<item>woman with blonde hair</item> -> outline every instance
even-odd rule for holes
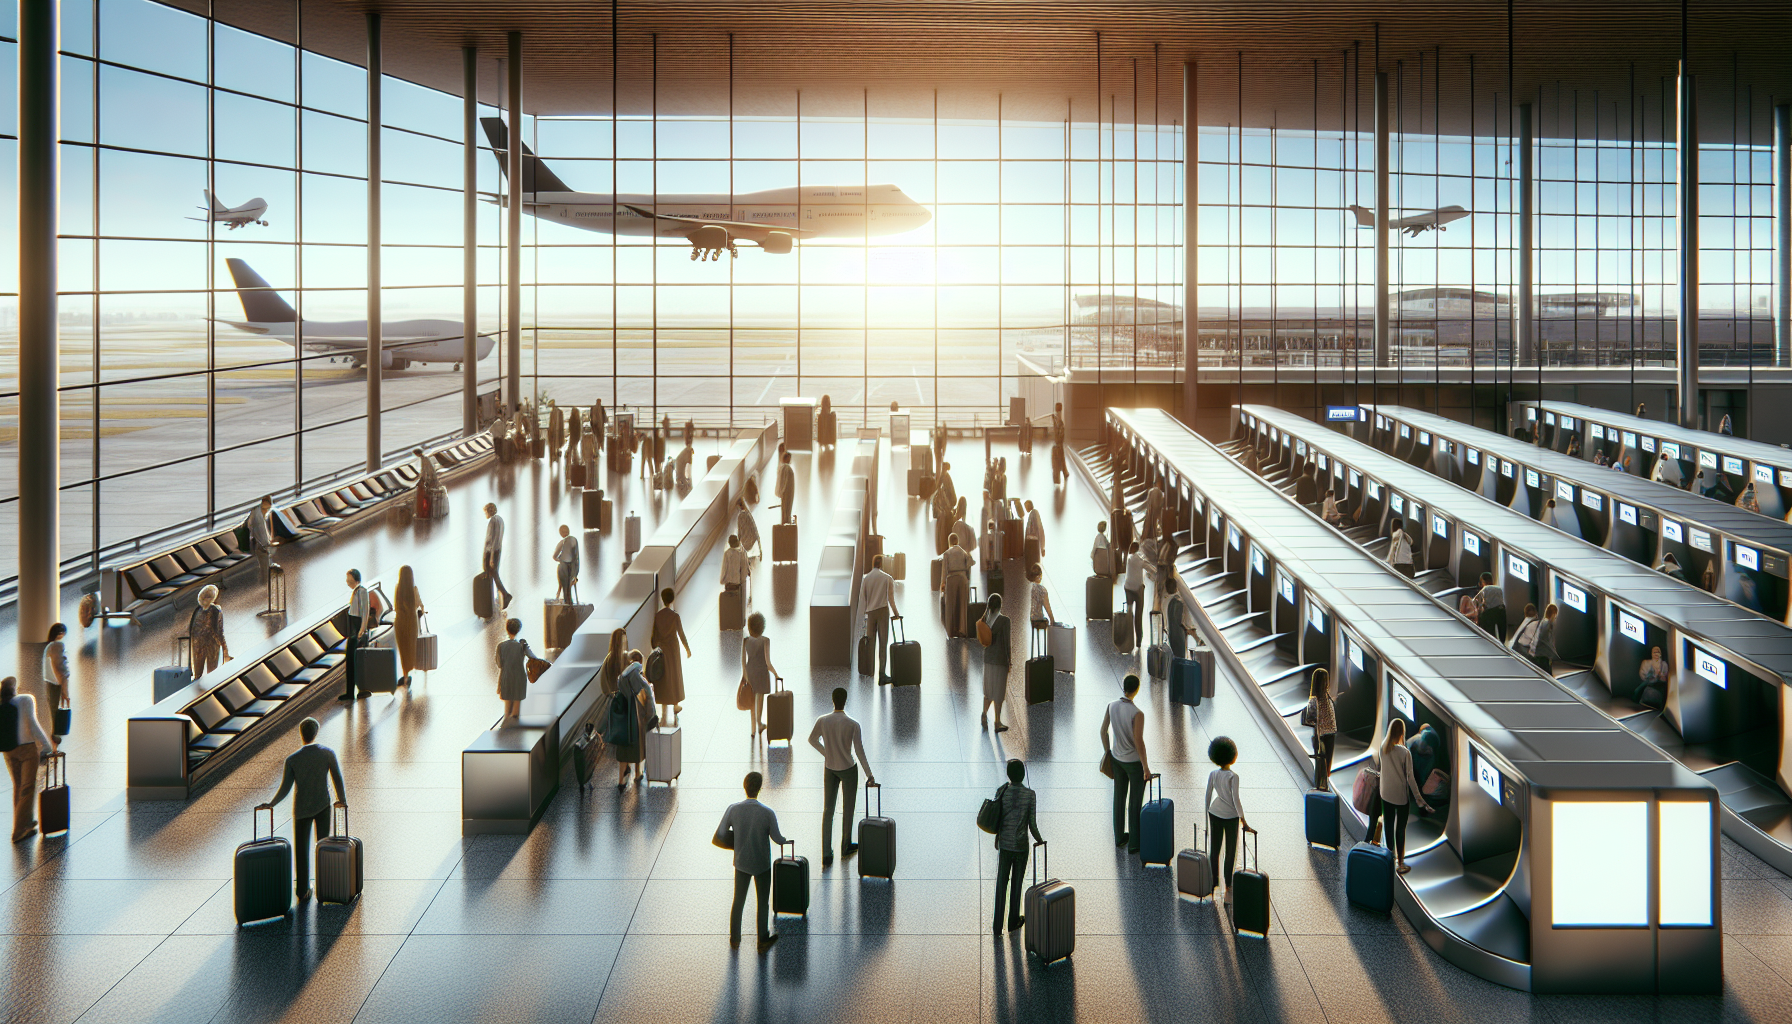
[[[1405,834],[1412,803],[1416,802],[1421,810],[1428,812],[1432,809],[1423,799],[1420,785],[1414,775],[1411,750],[1405,745],[1406,722],[1397,716],[1391,719],[1377,754],[1380,777],[1381,810],[1386,816],[1387,845],[1394,851],[1398,872],[1403,874],[1411,870],[1404,860]],[[1375,823],[1372,819],[1369,827],[1374,828]]]
[[[223,612],[216,602],[220,593],[215,585],[205,585],[198,594],[198,606],[191,615],[188,631],[191,645],[192,667],[195,677],[217,668],[222,660],[229,660],[228,645],[223,633]]]
[[[421,628],[421,617],[426,611],[415,583],[412,567],[407,564],[400,567],[393,600],[394,604],[393,629],[404,685],[409,686],[412,672],[417,662],[416,655],[417,641]]]

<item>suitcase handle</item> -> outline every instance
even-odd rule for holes
[[[344,801],[339,800],[334,802],[331,812],[331,838],[348,838],[348,804]],[[336,812],[339,808],[341,811],[342,827],[339,832],[336,827]]]
[[[1047,841],[1039,840],[1032,845],[1039,851],[1039,856],[1033,859],[1033,881],[1036,886],[1039,882],[1039,875],[1042,862],[1046,860],[1047,854]],[[1044,873],[1049,879],[1049,866]]]
[[[43,765],[45,769],[45,776],[44,789],[55,788],[60,778],[60,785],[66,786],[66,763],[67,753],[59,751],[55,751],[46,755],[43,759]]]
[[[1146,785],[1148,788],[1153,781],[1157,782],[1157,799],[1162,800],[1162,773],[1154,773],[1146,779]]]
[[[881,806],[881,794],[882,784],[872,782],[868,779],[866,783],[866,799],[865,816],[868,818],[872,817],[870,804],[871,798],[871,790],[876,789],[878,801],[876,817],[882,817]]]
[[[269,803],[256,806],[252,813],[252,841],[259,841],[259,815],[262,810],[266,810],[268,814],[270,823],[269,838],[273,838],[275,834],[274,804]]]
[[[786,846],[790,847],[790,857],[795,858],[795,844],[794,840],[787,840],[777,844],[779,848],[781,855],[783,850]]]

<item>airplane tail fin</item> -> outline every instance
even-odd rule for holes
[[[524,143],[521,150],[522,191],[527,193],[542,192],[573,192],[538,156],[537,158]],[[503,119],[496,117],[481,118],[481,123],[486,133],[502,173],[507,167],[508,129]]]
[[[203,190],[209,204],[210,212],[215,214],[227,212],[228,208],[223,204],[208,190]]]
[[[247,321],[259,323],[297,323],[296,311],[270,287],[266,281],[243,260],[229,257],[227,264],[237,288]]]
[[[1374,217],[1372,212],[1361,206],[1357,205],[1351,205],[1346,207],[1354,214],[1358,227],[1374,227]]]

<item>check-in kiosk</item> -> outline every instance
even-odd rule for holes
[[[1397,878],[1395,899],[1424,941],[1456,965],[1502,984],[1538,992],[1717,992],[1723,984],[1716,790],[1646,741],[1598,712],[1388,568],[1379,559],[1160,410],[1108,410],[1109,427],[1160,454],[1203,498],[1225,527],[1214,540],[1229,546],[1235,531],[1247,560],[1261,558],[1273,595],[1276,628],[1285,606],[1301,615],[1298,650],[1267,642],[1239,613],[1252,598],[1217,576],[1178,585],[1222,666],[1272,725],[1271,733],[1304,763],[1312,732],[1297,722],[1312,668],[1333,669],[1339,729],[1332,784],[1344,793],[1393,718],[1408,722],[1437,814],[1419,816],[1408,829],[1408,874]],[[1367,822],[1346,804],[1346,826],[1359,833]],[[1099,466],[1078,463],[1096,488],[1105,485]],[[1252,430],[1240,436],[1238,454],[1258,443]],[[1338,452],[1318,447],[1334,463]]]

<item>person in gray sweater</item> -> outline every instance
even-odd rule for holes
[[[780,844],[788,842],[779,829],[775,812],[758,800],[764,777],[758,772],[750,772],[744,779],[745,800],[733,804],[725,811],[712,842],[718,847],[732,851],[735,871],[735,884],[731,915],[731,944],[738,947],[741,940],[741,921],[749,885],[754,887],[757,900],[757,930],[759,951],[763,952],[776,942],[777,936],[768,925],[772,859],[770,844],[774,840]]]
[[[297,897],[301,901],[308,900],[312,892],[310,885],[311,844],[327,837],[331,827],[330,819],[332,807],[329,797],[329,786],[333,784],[337,801],[346,804],[344,781],[336,755],[331,749],[316,742],[321,724],[314,718],[308,717],[300,723],[301,747],[286,759],[281,785],[274,798],[257,809],[270,809],[286,796],[289,791],[293,792],[294,837]]]

